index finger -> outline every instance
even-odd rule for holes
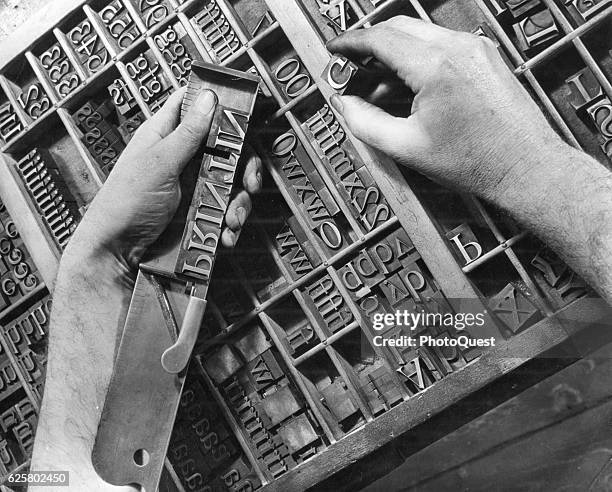
[[[415,92],[421,89],[432,67],[432,54],[435,50],[434,46],[414,36],[402,31],[379,25],[371,28],[348,31],[330,41],[327,45],[328,50],[334,53],[339,53],[349,58],[357,61],[367,57],[372,56],[381,62],[394,72]]]
[[[130,142],[131,146],[143,149],[149,148],[167,136],[178,126],[180,118],[180,111],[183,98],[187,88],[181,88],[169,96],[167,100],[159,110],[138,129]]]

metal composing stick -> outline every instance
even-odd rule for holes
[[[196,341],[205,310],[207,294],[225,215],[245,135],[258,90],[259,78],[253,75],[213,65],[194,62],[188,88],[181,110],[181,118],[187,113],[202,89],[214,90],[219,100],[206,146],[207,152],[202,161],[190,203],[183,202],[171,224],[160,239],[149,251],[139,270],[100,423],[92,456],[95,469],[104,480],[115,485],[139,484],[147,491],[157,490],[191,352]]]

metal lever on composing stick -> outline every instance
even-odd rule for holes
[[[176,342],[170,347],[164,351],[161,357],[161,363],[164,370],[171,374],[176,374],[182,371],[187,365],[191,356],[191,353],[196,342],[206,307],[208,301],[192,295],[189,300]]]

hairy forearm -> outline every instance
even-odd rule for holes
[[[109,255],[100,252],[84,253],[87,249],[73,248],[74,254],[70,249],[62,260],[54,293],[54,306],[51,318],[48,367],[43,401],[32,462],[32,469],[70,470],[72,486],[82,485],[81,490],[100,490],[104,485],[95,474],[91,462],[91,453],[107,389],[112,372],[114,358],[119,341],[126,309],[131,293],[131,287],[122,265]]]
[[[591,284],[608,302],[612,303],[612,173],[589,156],[565,144],[561,144],[546,152],[542,151],[530,164],[530,169],[513,178],[513,184],[502,194],[498,204],[560,255],[569,266]]]

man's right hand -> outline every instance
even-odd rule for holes
[[[592,284],[608,301],[612,300],[612,174],[592,158],[566,144],[549,125],[538,107],[504,63],[493,42],[483,37],[452,31],[411,17],[396,17],[367,29],[348,31],[328,43],[329,50],[359,61],[371,56],[395,73],[415,94],[411,115],[406,118],[396,117],[355,96],[333,96],[331,102],[356,137],[438,182],[480,196],[506,211],[560,254],[569,265]]]
[[[366,29],[350,31],[336,38],[328,44],[328,49],[357,60],[372,56],[385,65],[416,94],[410,118],[395,117],[355,96],[334,96],[332,103],[342,114],[349,128],[358,138],[389,155],[399,162],[414,168],[441,183],[488,198],[494,198],[514,181],[516,176],[528,172],[532,155],[545,149],[557,153],[564,144],[550,127],[537,106],[504,63],[492,41],[485,37],[454,31],[409,17],[399,16]]]

